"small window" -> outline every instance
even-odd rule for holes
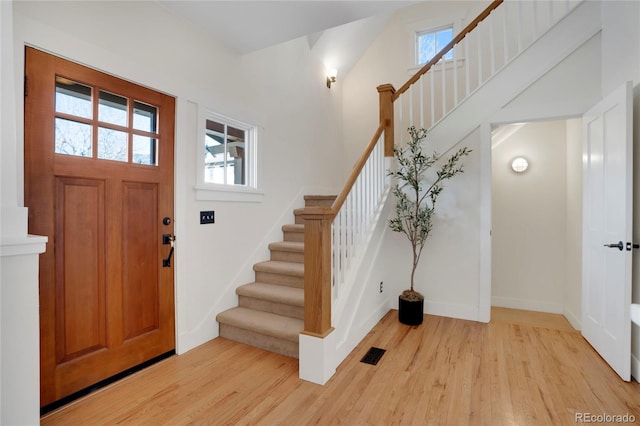
[[[453,25],[433,30],[429,30],[416,32],[416,61],[417,65],[422,65],[428,62],[449,43],[453,40]],[[453,59],[453,50],[450,50],[444,57],[445,60],[449,60]]]
[[[205,146],[205,182],[209,183],[246,186],[247,169],[246,164],[247,144],[245,130],[211,119],[206,119]]]
[[[256,164],[256,141],[257,131],[256,127],[213,113],[208,113],[204,120],[204,144],[203,151],[198,190],[221,191],[225,194],[223,199],[240,201],[245,197],[229,196],[229,191],[244,194],[257,193]],[[213,194],[205,194],[201,192],[198,199],[221,199]],[[253,197],[248,197],[252,201]]]

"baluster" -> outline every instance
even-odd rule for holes
[[[414,121],[413,116],[413,98],[414,86],[416,85],[412,85],[409,89],[409,118],[409,126],[413,125]]]
[[[517,53],[515,54],[519,54],[522,50],[522,31],[523,17],[522,2],[517,2],[517,23],[516,27],[517,37]]]
[[[504,59],[503,64],[505,65],[509,62],[508,45],[509,40],[507,28],[508,22],[507,16],[508,6],[506,2],[501,5],[503,21],[503,39],[504,55]]]
[[[482,26],[480,22],[476,28],[477,49],[478,67],[478,84],[476,88],[480,86],[483,82],[482,75],[482,68],[483,60],[482,62],[483,57],[482,52],[482,34],[481,30],[483,26]]]
[[[439,62],[440,65],[442,89],[441,91],[442,103],[442,112],[439,118],[439,120],[443,118],[446,114],[446,83],[445,76],[446,72],[445,67],[445,63],[444,56]]]
[[[489,40],[491,67],[490,72],[491,70],[490,77],[495,73],[495,66],[496,64],[495,57],[494,32],[494,26],[493,22],[492,15],[489,15],[486,20],[489,31]]]
[[[465,98],[469,96],[470,90],[470,67],[469,44],[469,36],[468,36],[464,38],[465,60],[465,69],[466,89]]]
[[[458,55],[456,51],[458,45],[454,45],[452,49],[452,55],[453,57],[452,61],[453,69],[453,107],[457,106],[458,102],[458,76],[457,57]]]
[[[420,90],[420,127],[424,129],[424,118],[425,114],[424,109],[424,75],[423,73],[420,77],[419,81],[420,87],[419,92]]]
[[[431,120],[429,128],[435,124],[435,106],[434,85],[434,71],[433,66],[432,68],[429,72],[430,76],[430,89],[431,111]]]
[[[536,2],[538,1],[532,2],[532,35],[531,42],[533,42],[536,38],[537,33],[538,17],[538,2]]]
[[[398,121],[400,125],[399,128],[400,136],[399,138],[401,147],[402,146],[404,146],[404,131],[405,129],[403,121],[403,97],[402,97],[398,99]]]

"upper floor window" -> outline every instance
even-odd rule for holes
[[[453,25],[448,25],[450,26],[440,28],[416,32],[416,65],[423,65],[428,62],[450,42],[453,40]],[[453,59],[453,50],[450,50],[444,57],[445,60],[449,60]]]
[[[204,119],[204,142],[199,173],[200,177],[197,186],[199,199],[243,201],[253,201],[257,192],[257,170],[256,166],[257,158],[257,127],[213,113],[207,113]]]

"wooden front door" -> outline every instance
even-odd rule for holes
[[[41,407],[49,404],[130,368],[175,349],[173,259],[163,267],[163,259],[169,254],[173,232],[173,171],[175,99],[171,97],[28,47],[26,51],[25,126],[25,203],[29,210],[29,232],[49,236],[49,247],[40,259]]]

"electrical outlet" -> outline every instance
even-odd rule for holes
[[[381,280],[379,287],[379,292],[382,293],[383,293],[383,283]]]
[[[215,223],[215,212],[213,211],[200,211],[200,224],[211,224]]]

